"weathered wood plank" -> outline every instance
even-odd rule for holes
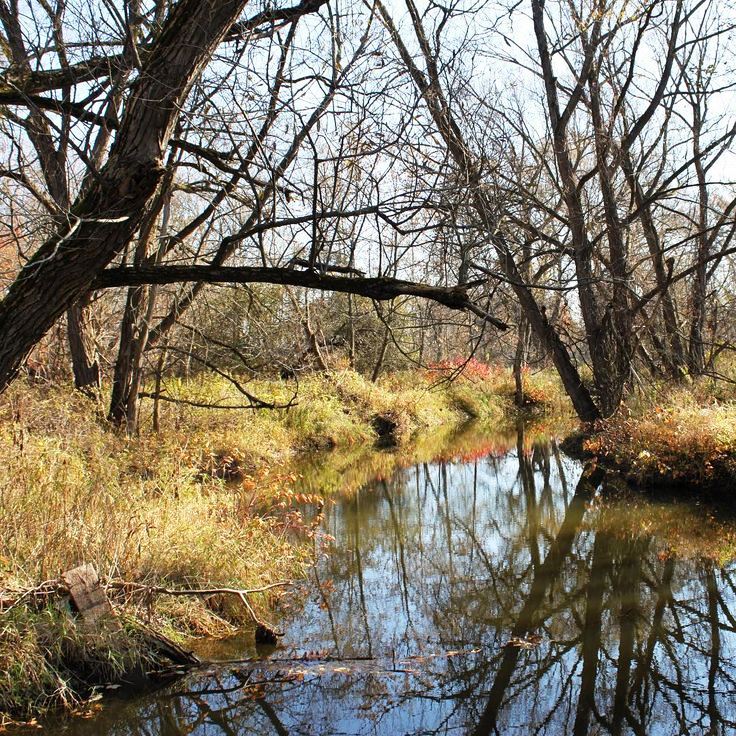
[[[100,584],[99,576],[93,565],[85,564],[64,573],[62,577],[69,589],[71,600],[85,623],[95,624],[104,619],[119,625],[107,596]]]

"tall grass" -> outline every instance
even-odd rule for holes
[[[345,469],[320,486],[320,493],[362,483],[366,474],[349,472],[356,463],[377,472],[388,472],[397,463],[395,456],[365,452],[375,442],[377,417],[393,428],[395,442],[407,448],[404,458],[431,453],[428,445],[411,440],[419,429],[454,427],[472,414],[497,424],[513,409],[499,373],[437,384],[438,373],[391,374],[375,385],[354,372],[342,371],[308,377],[300,382],[293,407],[270,411],[216,411],[193,407],[191,403],[231,404],[243,401],[229,382],[212,378],[166,382],[166,397],[191,402],[162,404],[159,434],[151,431],[150,402],[143,408],[141,436],[130,438],[104,421],[104,406],[65,388],[18,380],[0,400],[0,588],[9,591],[31,587],[81,563],[93,563],[103,578],[170,586],[252,588],[303,575],[310,558],[309,528],[290,504],[297,502],[293,459],[324,447],[341,447],[357,453]],[[91,680],[110,679],[130,667],[136,647],[132,630],[115,637],[92,640],[51,609],[37,611],[20,607],[9,616],[0,613],[0,709],[26,715],[48,703],[73,704],[77,692],[68,659],[76,657],[92,668]],[[211,611],[202,601],[161,596],[153,607],[140,612],[169,634],[225,634],[247,619],[245,611]],[[294,393],[293,382],[259,380],[250,383],[248,389],[265,401],[287,403]],[[110,662],[107,669],[95,664],[99,659]],[[263,613],[269,601],[256,601]]]
[[[454,426],[471,415],[498,422],[511,412],[509,375],[500,371],[437,385],[437,374],[405,373],[390,375],[376,385],[352,371],[313,375],[300,382],[295,404],[289,410],[257,411],[214,411],[171,402],[163,406],[160,434],[151,430],[144,410],[142,435],[130,438],[108,426],[102,406],[68,389],[41,384],[16,382],[0,402],[0,578],[7,585],[28,585],[52,577],[82,561],[94,563],[105,577],[185,583],[265,583],[299,568],[302,559],[287,540],[278,514],[263,514],[270,497],[288,483],[288,462],[297,454],[324,446],[369,447],[376,438],[373,423],[378,416],[392,419],[397,441],[406,443],[420,429]],[[168,382],[167,397],[216,405],[239,400],[227,381],[209,378]],[[294,393],[293,384],[280,381],[254,381],[248,389],[266,401],[285,403]],[[238,482],[223,482],[222,475],[238,478]]]

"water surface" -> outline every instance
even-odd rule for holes
[[[730,734],[736,732],[736,566],[729,561],[734,525],[691,503],[647,502],[635,496],[612,493],[617,479],[609,476],[597,494],[579,482],[584,466],[563,456],[554,440],[539,440],[520,427],[517,434],[489,437],[467,444],[462,457],[393,470],[355,490],[351,487],[329,504],[315,545],[318,559],[304,604],[282,617],[283,643],[258,663],[210,667],[156,693],[123,701],[107,701],[94,719],[68,724],[66,733],[123,735],[358,734]],[[241,638],[219,648],[219,657],[252,656],[253,648]],[[319,491],[325,475],[321,467],[306,474],[301,484],[309,492]]]

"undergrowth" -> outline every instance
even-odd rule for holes
[[[614,417],[596,423],[593,434],[584,444],[585,451],[599,456],[625,472],[630,481],[643,486],[675,484],[696,489],[720,490],[721,496],[736,478],[736,404],[733,399],[716,400],[708,381],[703,380],[679,386],[654,386],[646,393],[631,398]]]
[[[0,714],[7,718],[7,714],[27,722],[51,708],[62,706],[72,712],[83,706],[82,698],[92,693],[91,682],[98,686],[117,683],[124,678],[140,677],[147,666],[154,666],[153,660],[147,663],[147,651],[139,635],[139,628],[127,625],[114,628],[90,631],[78,626],[67,611],[50,605],[36,611],[19,605],[4,615],[0,632]]]

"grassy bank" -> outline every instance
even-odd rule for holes
[[[634,398],[613,418],[595,423],[592,435],[581,442],[585,454],[595,455],[624,474],[629,482],[644,488],[664,487],[679,488],[716,494],[723,500],[736,480],[736,403],[730,395],[718,395],[724,390],[709,381],[704,380],[676,387],[666,386],[653,387],[647,394]]]
[[[140,436],[130,439],[104,421],[104,406],[65,388],[19,381],[2,397],[0,420],[0,587],[7,601],[81,563],[93,563],[104,581],[183,588],[257,588],[302,576],[310,562],[309,528],[295,507],[306,499],[298,490],[298,464],[318,449],[340,448],[348,466],[333,470],[331,481],[320,486],[320,493],[359,484],[366,476],[348,472],[349,466],[376,469],[438,454],[441,448],[416,440],[424,429],[440,434],[473,416],[497,426],[514,416],[511,377],[506,371],[476,368],[455,382],[446,380],[454,369],[391,375],[374,385],[350,371],[308,377],[298,382],[254,381],[247,388],[264,401],[293,405],[286,411],[217,411],[192,405],[234,405],[244,400],[229,383],[210,378],[168,382],[159,411],[159,433],[151,430],[152,401],[143,406]],[[54,706],[75,707],[93,684],[116,681],[151,665],[136,622],[143,622],[171,636],[224,635],[253,620],[243,604],[204,603],[201,598],[160,595],[148,600],[128,587],[125,593],[116,588],[109,593],[126,625],[112,633],[84,631],[67,608],[33,595],[0,612],[0,713],[26,720]],[[530,379],[530,389],[541,402],[559,403],[560,392],[548,376]],[[248,598],[258,616],[266,616],[280,588]],[[398,453],[378,453],[370,449],[379,441],[399,447]]]

